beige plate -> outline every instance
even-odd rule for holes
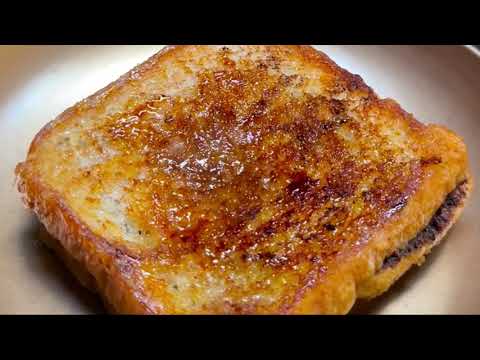
[[[24,158],[30,141],[43,125],[72,104],[96,91],[157,51],[163,46],[21,46],[0,46],[0,153],[2,157],[0,168],[0,218],[3,224],[0,234],[0,313],[31,314],[82,314],[103,311],[97,298],[81,288],[59,263],[38,241],[43,236],[47,236],[34,218],[24,209],[14,188],[13,170],[16,163]],[[383,97],[393,97],[421,121],[445,124],[465,138],[469,148],[472,170],[476,180],[480,182],[479,140],[480,136],[480,57],[470,48],[458,46],[319,46],[340,65],[359,75]],[[423,267],[413,269],[382,297],[367,304],[357,304],[353,313],[410,314],[425,314],[480,313],[480,253],[479,228],[480,193],[476,190],[460,221],[454,226],[445,242],[436,248]]]

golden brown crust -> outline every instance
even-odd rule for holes
[[[422,125],[392,100],[380,100],[360,78],[340,68],[325,55],[305,46],[267,46],[268,57],[253,68],[237,68],[227,52],[220,55],[226,70],[199,73],[199,96],[157,107],[158,96],[131,104],[121,98],[124,93],[136,92],[145,78],[159,76],[169,62],[182,67],[190,56],[207,51],[204,47],[180,46],[167,48],[110,85],[69,109],[41,130],[32,143],[27,161],[17,166],[19,189],[47,229],[74,259],[94,277],[98,291],[117,313],[203,312],[214,313],[347,313],[357,297],[357,285],[371,279],[387,255],[413,237],[426,224],[445,197],[466,176],[467,162],[465,146],[457,136],[442,127]],[[165,146],[151,135],[158,131],[144,115],[148,109],[168,111],[176,121],[166,127],[170,138],[180,134],[187,139],[195,139],[199,132],[193,125],[206,110],[218,122],[202,130],[211,135],[209,144],[223,141],[224,135],[235,129],[231,113],[245,110],[234,105],[254,104],[243,116],[251,122],[252,139],[261,141],[256,145],[237,145],[213,153],[197,142],[186,154],[203,154],[205,159],[196,158],[197,164],[226,155],[233,166],[214,180],[201,166],[177,169],[159,185],[137,179],[133,180],[135,201],[129,200],[130,216],[142,230],[165,237],[152,248],[115,241],[86,224],[61,193],[52,188],[38,170],[43,143],[84,115],[107,118],[97,130],[120,153],[140,153],[147,144],[149,149],[143,163],[149,169],[163,165],[154,162],[161,154],[163,160],[180,163],[178,156],[165,155]],[[259,305],[252,300],[196,305],[173,304],[172,295],[167,293],[164,275],[178,266],[177,275],[187,271],[187,260],[200,265],[207,279],[217,277],[216,287],[225,286],[222,265],[242,274],[258,272],[260,286],[247,288],[248,295],[262,293],[265,299],[275,298],[274,303]],[[315,96],[302,96],[300,101],[286,96],[297,76],[273,78],[268,71],[277,71],[279,59],[294,60],[304,68],[302,74],[316,71],[321,80],[313,83]],[[186,203],[192,205],[185,230],[178,231],[185,223],[174,224],[163,211]],[[266,170],[284,196],[272,203],[275,190],[262,190],[256,177]],[[189,181],[197,187],[195,191],[184,191],[181,204],[162,194],[174,193],[178,183]],[[303,237],[295,249],[284,239],[293,228]],[[197,204],[209,204],[210,216],[223,216],[221,221],[207,223],[202,218],[204,209]],[[231,298],[247,299],[238,285],[229,288]],[[363,166],[360,160],[367,150],[372,153],[372,165]],[[370,189],[359,193],[361,182],[369,179],[374,182]],[[327,210],[336,197],[345,210]],[[351,145],[339,135],[349,138],[353,135],[365,141]],[[367,142],[369,133],[382,155],[375,160],[375,147]],[[122,111],[109,115],[107,108],[113,101]],[[266,241],[275,236],[280,247],[270,247]],[[316,215],[321,217],[320,224],[305,224]],[[316,168],[331,172],[329,178],[315,172]],[[266,286],[275,278],[287,285]],[[333,211],[328,223],[322,224],[326,211]],[[252,47],[241,51],[261,52],[264,48]],[[136,131],[126,132],[125,119],[134,119],[127,126]],[[218,263],[226,253],[234,259]],[[359,146],[362,156],[355,156],[355,146]],[[244,154],[253,154],[258,157],[253,161]],[[323,153],[318,157],[319,138]],[[389,143],[387,139],[399,141],[400,145]],[[93,176],[89,170],[83,178]],[[357,209],[360,216],[351,217]]]

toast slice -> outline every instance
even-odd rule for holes
[[[112,313],[150,314],[347,314],[358,297],[372,298],[387,290],[404,272],[422,260],[460,215],[472,186],[465,143],[445,127],[421,124],[392,100],[379,98],[360,78],[339,67],[324,54],[308,46],[169,46],[113,83],[65,111],[36,134],[25,161],[16,166],[17,184],[26,205],[34,211],[53,237],[51,245],[83,284],[98,292]]]

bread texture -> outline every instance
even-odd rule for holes
[[[442,126],[422,124],[391,99],[381,99],[356,75],[347,72],[322,53],[308,46],[188,46],[169,46],[100,91],[69,108],[41,130],[31,144],[26,160],[16,167],[17,184],[26,205],[34,211],[53,238],[51,245],[85,286],[99,293],[111,313],[134,314],[346,314],[359,297],[373,298],[384,292],[413,265],[418,263],[438,243],[460,215],[471,188],[466,146],[460,137]],[[385,269],[384,262],[429,225],[450,194],[460,186],[463,194],[430,241]]]

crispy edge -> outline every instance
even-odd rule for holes
[[[462,200],[462,203],[455,209],[449,222],[442,231],[437,236],[433,242],[421,247],[416,251],[404,258],[396,265],[377,274],[366,280],[358,285],[357,290],[358,298],[363,298],[369,300],[379,296],[388,291],[391,286],[411,268],[415,265],[421,266],[425,260],[427,255],[431,252],[434,247],[440,244],[454,224],[455,224],[463,212],[466,205],[472,193],[473,187],[473,180],[471,175],[469,173],[465,187],[465,196]]]
[[[461,215],[465,207],[470,190],[462,205],[455,210],[454,216],[446,228],[436,239],[434,243],[423,247],[402,260],[396,266],[376,275],[378,259],[383,259],[375,249],[371,246],[358,253],[357,257],[353,261],[340,264],[331,276],[323,278],[321,272],[310,276],[311,280],[302,288],[297,296],[297,302],[293,307],[286,310],[284,314],[318,314],[343,315],[349,312],[359,298],[372,299],[383,294],[414,265],[421,265],[434,246],[438,245]]]
[[[357,301],[360,284],[373,278],[380,267],[385,257],[398,248],[403,246],[416,235],[418,231],[426,226],[447,195],[461,182],[468,178],[470,190],[473,186],[473,180],[468,169],[468,160],[466,147],[462,140],[450,130],[438,125],[428,125],[424,135],[433,146],[428,146],[428,151],[433,151],[433,154],[442,155],[443,165],[434,167],[427,170],[424,176],[412,181],[420,181],[419,187],[409,200],[404,209],[395,215],[371,238],[366,242],[360,244],[337,260],[331,267],[329,277],[320,271],[310,274],[310,278],[296,296],[296,301],[288,308],[284,309],[284,313],[299,314],[347,314]],[[380,100],[385,107],[395,115],[403,117],[407,116],[410,124],[416,128],[418,122],[408,114],[393,100]],[[399,268],[397,276],[380,278],[376,285],[390,286],[413,265],[415,261],[412,256],[411,262],[405,262],[404,268]],[[465,205],[458,208],[455,220],[459,217],[463,210]]]
[[[130,257],[112,245],[105,239],[94,234],[64,202],[60,194],[43,185],[37,178],[22,175],[27,169],[21,163],[16,170],[20,176],[17,182],[17,187],[23,195],[22,199],[28,208],[32,209],[49,234],[55,237],[53,241],[47,243],[63,260],[66,265],[83,285],[99,293],[106,306],[111,312],[133,314],[150,314],[154,313],[141,289],[135,287],[135,277],[137,276],[135,266],[136,260]]]

